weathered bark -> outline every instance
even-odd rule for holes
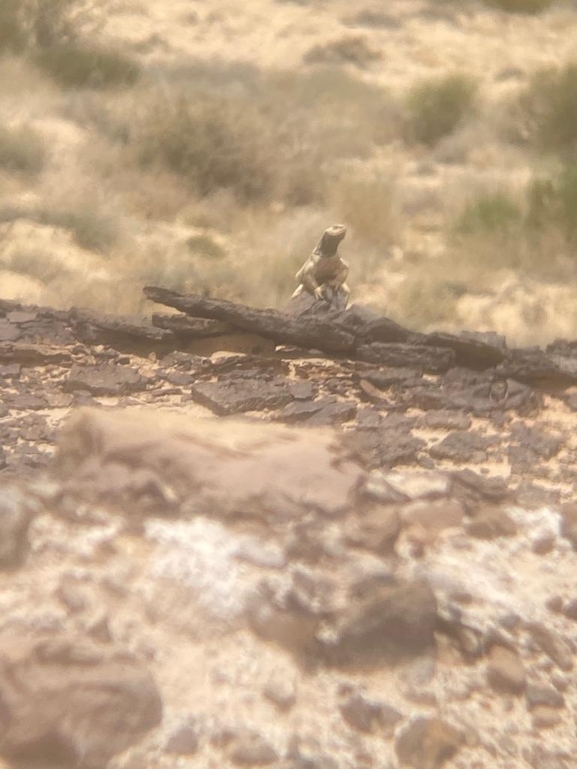
[[[317,349],[331,353],[347,353],[354,350],[356,343],[355,336],[331,323],[315,318],[299,318],[270,309],[251,308],[228,301],[202,297],[197,295],[184,296],[176,292],[161,288],[145,287],[144,292],[147,298],[174,308],[194,317],[228,322],[243,330],[259,334],[280,344],[288,344],[309,349]]]

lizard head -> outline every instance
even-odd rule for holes
[[[335,255],[337,251],[339,243],[344,239],[347,231],[345,226],[341,224],[335,224],[325,230],[317,246],[314,251],[315,254],[325,257],[330,257]]]

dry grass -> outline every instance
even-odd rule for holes
[[[48,154],[44,140],[38,133],[28,126],[0,126],[0,167],[8,171],[17,172],[29,175],[39,174],[44,168]]]
[[[540,70],[534,74],[528,87],[521,96],[518,104],[521,119],[526,124],[529,134],[538,147],[546,150],[565,154],[574,152],[577,147],[577,63],[571,62],[560,68],[548,68]]]
[[[472,114],[476,96],[477,84],[471,77],[458,73],[450,75],[422,81],[413,86],[407,98],[407,112],[406,130],[408,139],[433,147],[444,137],[450,134]]]
[[[485,4],[491,7],[511,13],[525,13],[534,14],[542,12],[546,10],[552,6],[556,0],[484,0]]]

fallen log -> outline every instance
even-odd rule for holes
[[[242,330],[252,332],[271,339],[279,344],[286,344],[308,349],[316,349],[330,353],[349,353],[356,348],[356,335],[319,318],[300,318],[270,309],[253,308],[227,301],[192,295],[184,296],[176,292],[156,287],[144,287],[144,294],[150,300],[179,310],[192,317],[216,320],[229,323]]]

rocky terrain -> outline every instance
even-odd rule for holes
[[[148,287],[145,294],[160,306],[152,321],[0,302],[1,474],[0,603],[0,754],[6,767],[148,768],[262,766],[284,769],[572,768],[576,766],[577,722],[575,551],[577,547],[577,344],[557,341],[545,349],[511,349],[497,334],[416,334],[357,305],[338,316],[290,315]]]

